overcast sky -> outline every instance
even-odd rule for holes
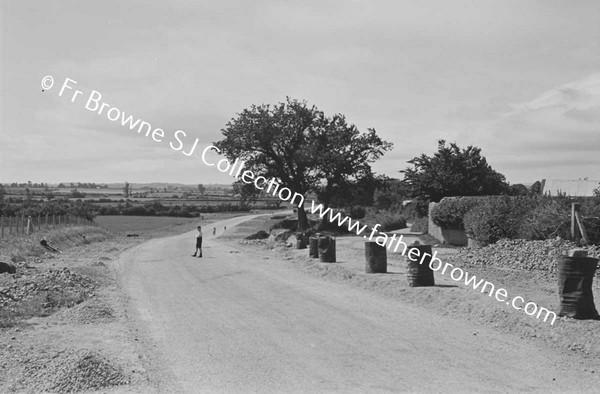
[[[158,143],[84,108],[92,89],[102,93],[102,102],[164,130],[166,135],[184,129],[190,145],[196,137],[201,148],[221,138],[221,130],[235,114],[251,105],[284,101],[286,96],[306,100],[328,114],[341,113],[362,130],[372,127],[395,147],[373,166],[376,171],[396,178],[412,156],[435,151],[438,139],[481,147],[490,164],[512,183],[549,179],[600,179],[600,1],[505,1],[225,1],[35,1],[9,0],[1,2],[0,182],[25,181],[137,182],[232,183],[231,177],[203,164],[198,156],[187,157],[171,149],[167,142]],[[72,90],[59,97],[60,87],[67,77],[77,82],[74,88],[84,92],[71,103]],[[42,93],[41,80],[46,75],[54,76],[55,86]]]

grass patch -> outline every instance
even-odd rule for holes
[[[9,237],[0,239],[0,254],[11,256],[19,255],[24,256],[37,257],[42,255],[48,251],[43,247],[39,243],[42,238],[46,238],[49,243],[61,250],[65,248],[86,244],[91,242],[104,241],[112,237],[104,230],[94,226],[70,226],[51,230],[44,230],[35,232],[29,235],[22,235]]]
[[[193,218],[160,216],[139,216],[117,215],[109,215],[99,216],[95,218],[95,222],[101,227],[118,234],[123,235],[131,233],[149,237],[158,237],[171,235],[186,232],[195,229],[197,225],[206,226],[215,221],[222,220],[247,215],[245,212],[226,212],[222,213],[217,213],[203,214],[203,220],[197,217]]]
[[[272,219],[268,216],[263,216],[256,218],[252,219],[239,224],[227,230],[225,234],[220,237],[226,239],[242,239],[249,236],[261,231],[268,233],[270,232],[271,227],[281,222],[281,219],[276,220]],[[212,230],[210,227],[209,229],[211,232]]]
[[[135,216],[113,215],[107,216],[99,216],[95,218],[95,222],[102,227],[112,231],[123,232],[145,232],[160,229],[167,227],[182,225],[187,225],[192,226],[200,222],[199,218],[168,217],[158,216]]]

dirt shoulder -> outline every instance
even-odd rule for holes
[[[136,347],[135,332],[129,328],[124,300],[117,286],[114,274],[109,268],[110,262],[118,257],[121,252],[140,242],[134,239],[117,239],[94,227],[65,229],[48,235],[63,254],[33,252],[38,236],[26,241],[30,249],[23,249],[22,241],[17,274],[0,274],[0,284],[4,297],[0,297],[4,319],[0,337],[0,392],[61,392],[107,390],[125,385],[133,392],[145,392],[135,387],[143,387],[147,381],[144,364]],[[14,245],[4,245],[4,252],[18,253]]]

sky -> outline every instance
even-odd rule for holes
[[[234,178],[202,163],[199,151],[190,156],[182,154],[198,140],[198,151],[222,138],[221,129],[242,110],[254,104],[275,104],[289,97],[307,101],[329,115],[341,113],[362,131],[373,128],[395,147],[372,166],[377,173],[399,178],[408,160],[423,153],[432,155],[440,138],[463,147],[477,145],[492,167],[513,183],[531,183],[540,179],[600,179],[600,2],[596,0],[412,1],[183,1],[40,1],[6,0],[0,4],[0,182],[123,182],[232,183]],[[109,109],[113,118],[130,115],[165,131],[160,143],[106,117]],[[169,146],[177,129],[185,132],[184,146],[179,152]],[[100,115],[88,101],[94,90],[102,94],[98,104],[107,104]],[[42,92],[42,79],[52,76],[55,84]],[[67,87],[59,94],[67,77]]]

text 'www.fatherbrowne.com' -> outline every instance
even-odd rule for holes
[[[371,230],[369,235],[363,234],[368,226],[341,214],[312,201],[311,214],[318,214],[320,218],[336,224],[340,227],[346,226],[350,232],[356,233],[371,241],[376,233],[375,242],[379,245],[385,247],[389,250],[396,253],[401,249],[399,253],[412,261],[417,261],[421,264],[430,257],[429,267],[434,271],[441,271],[442,276],[449,272],[450,278],[458,283],[464,281],[465,286],[472,286],[473,290],[480,290],[482,294],[487,292],[490,297],[494,296],[497,301],[503,302],[517,310],[521,310],[530,316],[534,316],[539,320],[542,316],[545,323],[549,318],[552,326],[558,316],[553,312],[532,302],[525,303],[524,297],[518,296],[509,299],[507,290],[503,288],[496,289],[494,284],[483,279],[478,280],[475,275],[471,275],[462,269],[447,262],[443,263],[437,256],[437,250],[431,254],[424,252],[421,257],[421,251],[417,248],[412,248],[403,241],[403,235],[394,234],[390,236],[377,230],[380,224],[376,224]]]

